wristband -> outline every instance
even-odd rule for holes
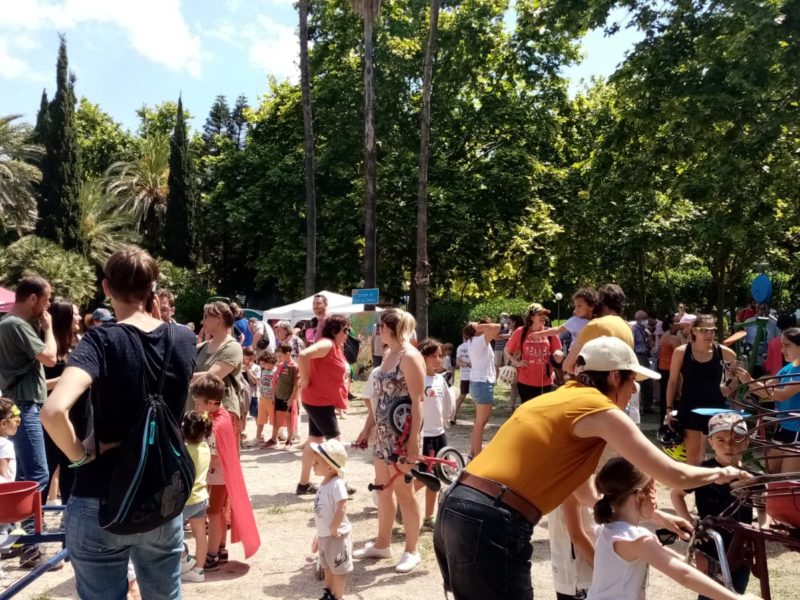
[[[90,450],[84,447],[84,454],[79,460],[71,462],[68,466],[68,468],[77,468],[83,466],[88,460],[91,455]]]

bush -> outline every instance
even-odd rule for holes
[[[488,317],[497,322],[501,313],[505,312],[509,314],[517,314],[524,317],[531,302],[529,300],[517,298],[512,299],[498,298],[483,302],[472,307],[469,313],[469,320],[476,321],[484,317]]]
[[[429,306],[429,332],[431,336],[439,339],[443,342],[449,342],[457,346],[463,341],[461,333],[465,324],[469,321],[470,310],[472,305],[466,302],[451,300],[442,300],[431,298]]]
[[[215,294],[205,283],[200,273],[196,271],[178,267],[166,260],[158,259],[159,273],[158,287],[167,289],[175,295],[176,305],[175,320],[182,323],[193,321],[199,326],[199,321],[201,320],[206,299]]]
[[[28,276],[37,275],[46,279],[51,285],[54,297],[62,297],[80,306],[84,306],[94,297],[97,281],[95,269],[86,258],[76,253],[66,251],[56,244],[46,239],[34,236],[25,236],[1,251],[0,256],[0,283],[13,290],[21,278]]]

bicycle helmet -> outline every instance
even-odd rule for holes
[[[674,428],[664,424],[658,430],[656,436],[662,447],[662,451],[676,461],[685,462],[687,458],[686,447],[684,440],[683,428],[676,424]]]

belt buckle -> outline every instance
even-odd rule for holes
[[[495,495],[494,500],[495,505],[498,506],[502,503],[502,499],[504,495],[508,490],[507,486],[503,484],[499,484],[500,486],[500,491]]]

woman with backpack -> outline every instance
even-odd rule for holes
[[[78,595],[85,600],[125,598],[128,590],[127,579],[128,558],[132,559],[143,597],[171,599],[180,597],[181,554],[183,549],[182,506],[166,506],[166,497],[185,501],[191,488],[191,481],[185,483],[186,490],[162,490],[168,515],[155,522],[148,520],[145,525],[135,520],[112,523],[106,522],[111,499],[119,495],[121,485],[115,475],[129,466],[139,450],[131,441],[147,421],[145,410],[160,398],[160,425],[153,451],[159,450],[171,422],[179,437],[177,426],[183,414],[195,356],[195,338],[189,329],[162,322],[149,314],[145,307],[152,299],[158,274],[157,262],[144,250],[131,246],[117,251],[109,259],[104,270],[103,291],[111,300],[118,323],[90,329],[71,354],[60,380],[46,401],[41,413],[43,425],[55,443],[70,461],[69,468],[75,470],[75,480],[65,516],[66,543],[75,574]],[[90,386],[93,411],[91,431],[85,440],[79,439],[69,418],[69,411]],[[182,481],[192,474],[191,461],[184,452],[179,458],[184,468]],[[112,533],[111,530],[127,529],[128,533]]]

